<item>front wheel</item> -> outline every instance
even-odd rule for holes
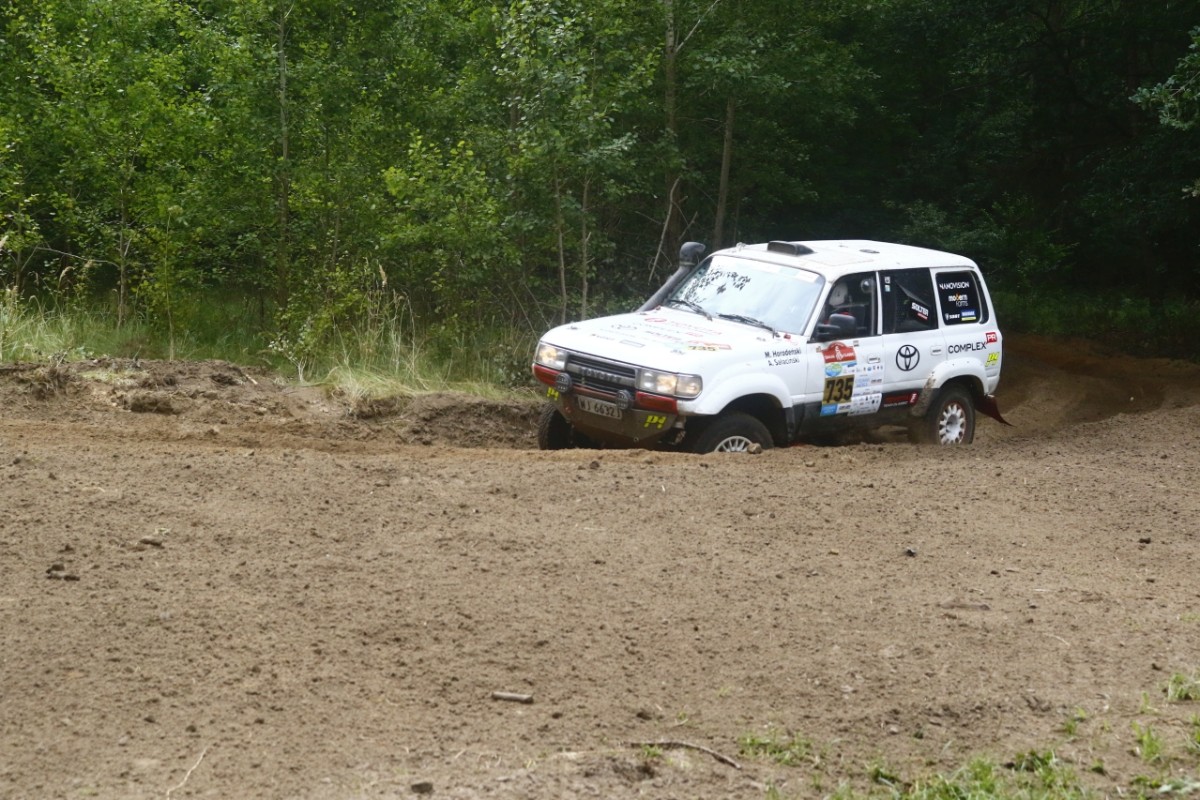
[[[756,445],[764,449],[772,448],[773,443],[770,433],[764,424],[756,418],[745,413],[733,412],[719,417],[704,429],[690,448],[697,453],[722,452],[746,452]]]
[[[931,405],[923,418],[914,424],[912,430],[914,441],[945,445],[961,445],[970,444],[973,440],[975,429],[975,409],[970,393],[961,386],[950,386],[942,389]]]
[[[575,433],[570,423],[554,404],[547,403],[543,408],[539,419],[538,432],[538,445],[541,450],[561,450],[575,447]]]

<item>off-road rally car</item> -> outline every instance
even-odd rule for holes
[[[1003,422],[993,396],[1001,375],[1002,339],[983,277],[975,262],[962,256],[911,246],[861,240],[837,240],[736,245],[702,259],[704,246],[690,241],[681,248],[678,271],[636,312],[566,324],[548,331],[538,344],[531,369],[550,399],[539,423],[539,447],[550,450],[572,447],[632,447],[688,449],[695,452],[740,451],[835,438],[853,429],[905,426],[912,440],[952,445],[973,441],[977,410]]]

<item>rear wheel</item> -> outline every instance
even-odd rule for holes
[[[914,440],[919,442],[946,445],[963,445],[972,443],[975,430],[975,409],[970,393],[962,386],[955,385],[942,388],[925,415],[911,430]]]
[[[717,417],[698,437],[690,448],[696,453],[723,452],[746,452],[756,445],[764,449],[772,448],[773,443],[770,433],[764,424],[755,417],[739,412],[734,412]]]

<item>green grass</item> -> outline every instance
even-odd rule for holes
[[[1063,731],[1067,736],[1072,738],[1076,736],[1078,732],[1079,725],[1083,722],[1087,720],[1087,712],[1081,708],[1076,708],[1063,723]]]
[[[259,327],[255,310],[237,301],[212,297],[196,300],[194,313],[188,314],[189,325],[185,327],[177,322],[172,336],[136,315],[119,326],[114,312],[101,304],[59,303],[17,298],[12,291],[5,291],[0,306],[0,361],[9,362],[60,360],[80,360],[97,357],[198,360],[221,359],[247,365],[263,363],[266,341],[257,331]]]
[[[529,362],[537,335],[493,324],[468,335],[437,323],[425,325],[402,305],[389,304],[379,313],[349,322],[342,328],[327,328],[320,344],[301,347],[286,337],[269,331],[263,310],[253,301],[216,295],[196,296],[177,306],[170,332],[137,315],[118,327],[114,312],[101,304],[45,303],[6,291],[0,294],[0,362],[77,361],[100,357],[191,360],[220,359],[243,365],[272,367],[296,382],[332,386],[355,398],[376,398],[436,391],[460,391],[483,396],[504,396],[529,384]]]
[[[1164,691],[1168,702],[1177,702],[1196,701],[1200,700],[1200,670],[1196,670],[1189,675],[1174,672],[1169,678]]]
[[[1192,716],[1180,748],[1175,730],[1162,735],[1151,723],[1132,722],[1125,747],[1152,771],[1122,779],[1121,784],[1098,788],[1093,783],[1100,777],[1115,781],[1097,752],[1077,753],[1075,759],[1063,759],[1054,749],[1028,750],[1003,763],[987,756],[974,757],[953,771],[911,776],[877,759],[863,765],[860,772],[846,772],[834,746],[820,747],[802,734],[773,726],[738,738],[739,752],[744,759],[771,763],[799,771],[812,789],[782,789],[768,782],[764,796],[770,800],[790,800],[815,796],[837,800],[1046,800],[1099,800],[1106,797],[1128,797],[1143,800],[1165,797],[1200,797],[1200,715]],[[1089,717],[1080,707],[1071,714],[1068,722],[1077,725]],[[786,779],[783,785],[798,786],[796,779]],[[837,786],[832,792],[822,789],[826,785]],[[1076,770],[1082,770],[1088,780],[1082,779]]]
[[[796,766],[817,761],[811,741],[794,733],[786,733],[772,729],[762,734],[748,734],[739,738],[739,752],[743,757],[767,759],[784,766]]]
[[[1097,796],[1081,783],[1070,765],[1058,759],[1053,753],[1030,751],[1003,765],[989,758],[975,758],[962,767],[948,774],[936,773],[905,783],[895,776],[885,772],[882,780],[876,768],[871,768],[869,777],[876,788],[864,791],[844,783],[829,796],[835,800],[861,800],[886,796],[890,800],[1087,800]]]
[[[1162,738],[1153,728],[1150,724],[1143,726],[1136,722],[1132,722],[1135,739],[1134,753],[1146,763],[1152,765],[1162,763],[1164,756],[1164,747]]]

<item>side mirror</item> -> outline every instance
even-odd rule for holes
[[[827,341],[844,338],[854,338],[857,334],[857,321],[854,315],[834,313],[829,318],[828,323],[820,323],[816,326],[815,337],[818,341]]]

